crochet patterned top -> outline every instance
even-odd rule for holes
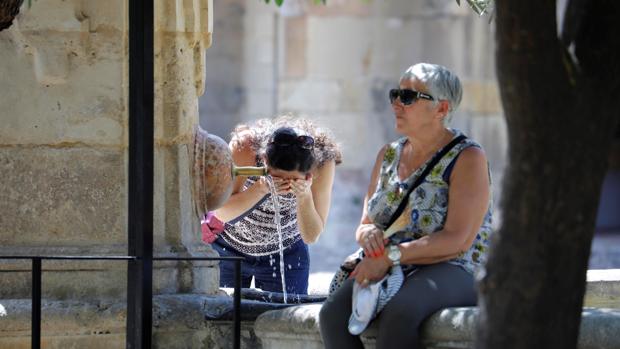
[[[225,229],[219,236],[227,243],[238,251],[253,256],[264,256],[279,252],[279,238],[275,221],[275,212],[271,194],[267,194],[256,204],[243,214],[225,224]],[[301,237],[297,223],[296,200],[294,194],[290,193],[285,195],[278,195],[283,243],[284,250],[299,241]],[[256,177],[249,177],[244,184],[244,190],[251,186],[257,179]]]
[[[429,173],[425,179],[410,195],[407,209],[411,209],[410,214],[410,221],[404,230],[397,232],[390,237],[390,243],[396,244],[417,239],[436,232],[442,230],[446,220],[448,212],[449,177],[458,156],[465,149],[471,146],[481,148],[479,144],[467,138],[459,143],[443,157]],[[376,190],[369,200],[368,205],[368,216],[379,227],[384,229],[392,214],[396,210],[407,191],[428,164],[423,165],[402,182],[399,180],[397,170],[403,148],[408,139],[404,137],[388,145],[385,152],[379,175]],[[472,274],[478,266],[485,261],[489,243],[489,238],[492,231],[492,200],[489,200],[489,205],[482,224],[470,249],[448,262],[462,267]],[[461,134],[458,130],[450,130],[457,136]],[[489,173],[489,187],[491,182]]]

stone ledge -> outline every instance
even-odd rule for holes
[[[228,348],[232,346],[232,298],[225,296],[209,296],[202,294],[175,294],[171,295],[158,295],[153,298],[153,348]],[[74,347],[100,349],[125,348],[126,304],[122,299],[98,301],[56,301],[42,300],[42,329],[43,339],[48,349]],[[242,348],[323,348],[318,325],[318,315],[321,304],[294,306],[247,300],[242,300]],[[584,308],[581,328],[580,349],[609,348],[620,348],[620,309],[600,309],[606,307],[620,308],[620,269],[612,270],[588,271],[588,283],[584,304],[588,307],[603,304],[608,306],[596,308]],[[423,333],[429,349],[471,348],[477,312],[476,308],[449,308],[436,313],[424,324]],[[23,348],[30,346],[30,300],[16,299],[0,300],[0,349]],[[376,329],[371,326],[362,336],[367,348],[373,348]]]
[[[174,295],[158,295],[153,298],[153,348],[179,349],[192,348],[231,348],[233,343],[232,318],[233,309],[232,298],[225,296],[211,296],[196,294],[176,294]],[[126,305],[125,301],[56,301],[42,300],[42,340],[48,349],[58,349],[71,347],[104,349],[125,348]],[[30,347],[31,324],[30,319],[31,313],[30,300],[18,299],[0,299],[0,348],[6,349]],[[269,310],[285,308],[291,306],[283,304],[271,304],[255,301],[242,300],[242,348],[261,348],[260,341],[254,333],[253,324],[257,316]]]
[[[254,328],[257,335],[260,339],[264,348],[276,349],[293,347],[308,349],[315,349],[324,348],[319,331],[318,316],[321,305],[313,304],[266,312],[257,318]],[[473,307],[449,308],[440,311],[431,316],[423,325],[422,334],[427,349],[473,348],[473,341],[478,311]],[[620,309],[583,308],[578,349],[609,349],[620,348],[620,337],[616,335],[620,332]],[[372,326],[362,334],[362,339],[367,349],[375,347],[376,326]]]
[[[620,348],[620,337],[616,335],[620,332],[620,269],[610,269],[606,270],[589,270],[587,274],[587,282],[581,326],[580,349],[591,349]],[[288,348],[293,346],[307,349],[324,348],[319,332],[318,316],[321,304],[313,304],[266,312],[257,318],[254,328],[264,348]],[[428,349],[472,348],[477,314],[477,309],[473,307],[443,309],[432,316],[423,324],[422,333]],[[371,326],[361,337],[367,348],[374,348],[376,328]]]

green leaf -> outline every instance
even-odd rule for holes
[[[284,0],[275,0],[276,5],[279,7],[283,4]]]
[[[268,4],[270,0],[264,0],[266,4]]]
[[[456,0],[458,6],[460,6],[460,0]]]
[[[471,8],[480,16],[490,11],[492,0],[467,0],[468,3]],[[457,0],[458,4],[459,0]]]

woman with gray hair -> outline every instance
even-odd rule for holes
[[[473,273],[484,262],[489,242],[492,209],[489,171],[486,156],[480,145],[464,136],[460,131],[446,127],[452,113],[459,105],[462,94],[461,83],[456,75],[441,65],[420,63],[410,67],[402,76],[398,88],[389,91],[389,97],[395,117],[395,128],[403,137],[383,147],[378,154],[365,200],[361,222],[356,232],[356,239],[365,253],[348,278],[324,303],[320,313],[320,329],[326,348],[364,348],[358,335],[376,315],[378,329],[377,348],[419,348],[419,325],[430,315],[442,308],[475,305],[477,301]],[[405,277],[399,290],[389,295],[390,300],[376,299],[386,295],[377,284],[397,268],[403,271]],[[369,296],[359,297],[364,289],[380,289]],[[374,313],[367,318],[356,313],[369,310]],[[371,305],[357,304],[370,300]]]

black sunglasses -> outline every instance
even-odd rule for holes
[[[415,102],[420,98],[430,100],[435,100],[431,95],[410,89],[391,89],[389,92],[389,99],[392,104],[398,97],[403,105],[409,105]]]
[[[305,135],[296,135],[285,133],[276,133],[272,138],[270,143],[281,146],[286,146],[297,145],[304,149],[313,149],[315,141],[311,136]]]

